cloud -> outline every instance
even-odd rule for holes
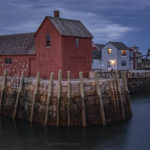
[[[24,22],[26,23],[19,24],[15,26],[12,26],[8,27],[8,30],[12,31],[14,33],[20,33],[25,32],[23,33],[28,32],[35,32],[38,28],[40,24],[39,22],[34,21],[30,21],[28,22]]]
[[[95,40],[98,41],[96,40],[107,41],[111,41],[115,40],[122,39],[126,33],[132,30],[136,30],[134,28],[123,26],[119,24],[107,24],[103,27],[94,29],[92,31],[95,36]]]
[[[94,41],[97,42],[101,42],[105,43],[107,41],[119,40],[119,41],[124,38],[125,35],[131,31],[137,31],[137,28],[135,27],[126,26],[121,24],[116,23],[111,20],[107,19],[105,16],[93,13],[86,13],[86,17],[84,12],[75,12],[64,9],[62,9],[63,15],[64,16],[68,16],[66,17],[72,18],[73,15],[73,18],[80,19],[88,29],[93,35],[94,37]],[[70,15],[67,15],[68,14]]]

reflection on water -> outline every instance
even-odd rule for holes
[[[82,149],[82,150],[86,149],[99,150],[149,150],[150,148],[150,94],[143,95],[136,95],[132,96],[132,102],[133,118],[130,120],[123,123],[115,124],[104,127],[89,127],[84,129],[79,127],[71,128],[59,128],[51,127],[45,128],[40,125],[34,125],[30,126],[29,122],[21,121],[15,122],[10,119],[6,118],[1,118],[0,123],[0,150],[31,150],[48,150],[50,149],[57,150],[61,149],[66,150]]]

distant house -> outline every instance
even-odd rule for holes
[[[93,70],[97,69],[101,69],[102,67],[102,48],[106,45],[102,44],[95,44],[94,46],[93,44],[92,58],[92,68]]]
[[[105,45],[101,45],[95,44],[100,48],[96,51],[94,51],[93,50],[92,55],[93,60],[92,67],[93,70],[98,69],[108,71],[113,69],[114,70],[132,70],[133,68],[133,55],[134,55],[133,51],[128,48],[124,43],[120,42],[109,42]]]
[[[36,32],[34,33],[18,34],[8,35],[4,35],[0,36],[0,76],[6,68],[9,75],[21,74],[22,69],[25,69],[26,73],[26,76],[35,76],[37,71],[41,72],[41,77],[45,78],[49,78],[50,72],[54,72],[56,78],[58,70],[63,70],[63,76],[66,77],[66,72],[71,70],[71,77],[75,78],[78,77],[78,72],[81,71],[83,72],[84,76],[88,76],[88,73],[91,69],[91,60],[92,40],[93,36],[87,29],[79,20],[65,19],[59,17],[59,11],[54,11],[54,17],[46,16]]]
[[[120,42],[108,42],[102,50],[102,58],[103,68],[101,69],[106,70],[112,70],[110,69],[117,70],[127,70],[132,69],[132,64],[130,58],[130,53],[129,49],[124,43]]]

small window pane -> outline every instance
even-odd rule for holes
[[[126,56],[126,50],[122,50],[122,56]]]
[[[51,39],[50,38],[50,34],[47,34],[46,37],[46,47],[50,47],[50,43],[51,45],[50,41]]]
[[[108,54],[111,54],[112,53],[112,49],[110,48],[108,48]]]
[[[12,59],[10,58],[5,58],[5,64],[12,64]]]
[[[126,66],[126,61],[121,61],[121,66]]]
[[[79,38],[76,38],[75,41],[76,48],[79,48]]]

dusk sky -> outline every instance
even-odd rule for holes
[[[128,47],[133,46],[138,46],[140,50],[146,53],[147,49],[150,48],[150,0],[73,0],[28,0],[1,0],[0,7],[0,33],[1,35],[5,34],[9,34],[31,32],[35,32],[46,15],[47,16],[53,16],[53,10],[60,10],[60,16],[63,18],[68,18],[81,20],[88,29],[93,35],[94,37],[93,41],[96,43],[103,44],[107,43],[109,41],[120,41],[126,44]]]

